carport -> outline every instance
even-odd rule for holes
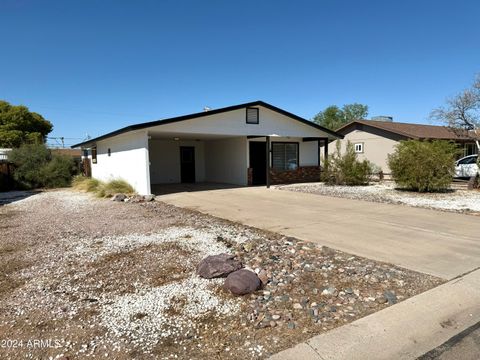
[[[158,189],[160,185],[197,183],[226,184],[238,186],[263,185],[298,182],[318,181],[320,177],[321,154],[319,146],[324,145],[324,156],[328,156],[328,143],[342,136],[310,121],[261,101],[244,104],[130,126],[74,146],[92,149],[88,156],[92,164],[92,177],[107,181],[114,178],[121,178],[127,181],[141,194],[151,193]]]

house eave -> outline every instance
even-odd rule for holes
[[[151,127],[164,125],[182,121],[190,120],[240,109],[255,106],[261,106],[281,114],[326,133],[332,137],[330,138],[343,139],[343,135],[323,127],[308,120],[289,112],[269,104],[262,101],[256,101],[232,106],[196,113],[165,119],[131,125],[83,142],[70,146],[73,148],[90,146],[99,141],[131,131],[146,129]]]

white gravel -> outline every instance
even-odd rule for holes
[[[117,297],[112,303],[103,306],[101,317],[102,323],[114,337],[127,339],[135,346],[140,346],[144,349],[150,349],[154,346],[163,338],[171,337],[179,339],[189,336],[195,336],[197,324],[196,320],[204,316],[213,314],[217,316],[237,313],[240,308],[240,300],[232,298],[225,300],[221,299],[213,293],[211,289],[212,285],[219,286],[223,279],[206,280],[193,275],[181,282],[168,284],[164,286],[142,290],[137,293]],[[172,309],[174,313],[166,313]]]
[[[14,201],[7,205],[12,208],[20,210],[29,210],[33,203],[36,205],[40,202],[46,206],[53,204],[58,207],[58,211],[76,211],[83,210],[92,205],[92,195],[79,192],[75,192],[66,189],[62,190],[46,191],[36,194],[32,192],[24,191],[13,192],[2,194],[2,198],[9,199],[8,196]]]
[[[221,253],[230,253],[229,249],[221,242],[217,241],[218,238],[227,236],[229,240],[239,243],[243,243],[254,236],[249,230],[240,233],[231,227],[219,225],[214,225],[203,228],[183,227],[170,227],[153,234],[133,234],[121,236],[109,236],[93,239],[82,239],[75,236],[65,240],[72,245],[69,246],[74,256],[82,256],[87,257],[91,261],[107,254],[133,250],[133,249],[149,245],[156,245],[168,243],[174,243],[194,252],[200,258]]]
[[[397,190],[395,189],[394,184],[375,184],[367,186],[328,186],[322,183],[311,183],[309,184],[300,184],[277,186],[276,189],[312,193],[322,195],[340,197],[363,200],[398,204],[402,204],[415,207],[419,207],[458,212],[480,212],[480,191],[459,190],[455,190],[445,193],[419,193]]]

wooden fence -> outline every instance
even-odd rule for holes
[[[14,187],[13,172],[13,164],[10,163],[5,161],[0,161],[0,191],[8,191],[13,189]]]

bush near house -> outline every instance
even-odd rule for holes
[[[341,145],[338,141],[336,150],[328,159],[324,161],[324,170],[322,174],[322,179],[326,184],[333,185],[346,185],[351,186],[364,185],[368,185],[371,179],[374,167],[368,160],[359,161],[357,157],[352,143],[347,142],[345,154],[341,154]]]
[[[65,187],[70,185],[73,175],[78,172],[78,168],[72,158],[67,156],[54,154],[43,144],[25,144],[17,148],[13,149],[9,154],[9,160],[14,164],[15,168],[13,175],[16,186],[25,189],[29,189],[45,187],[48,188]]]
[[[136,193],[133,187],[127,182],[121,179],[115,179],[105,183],[96,179],[85,177],[81,175],[77,175],[73,180],[72,184],[75,189],[83,191],[92,192],[98,197],[111,197],[116,194],[120,193],[128,195],[134,194]]]
[[[73,178],[72,185],[74,189],[82,191],[91,192],[96,192],[98,188],[100,185],[100,181],[96,179],[83,176],[84,175],[78,175]]]
[[[394,181],[401,187],[409,190],[423,192],[431,192],[444,191],[449,189],[452,179],[454,175],[456,155],[458,151],[455,144],[447,141],[429,141],[409,140],[400,142],[396,147],[394,152],[388,156],[388,162]]]

